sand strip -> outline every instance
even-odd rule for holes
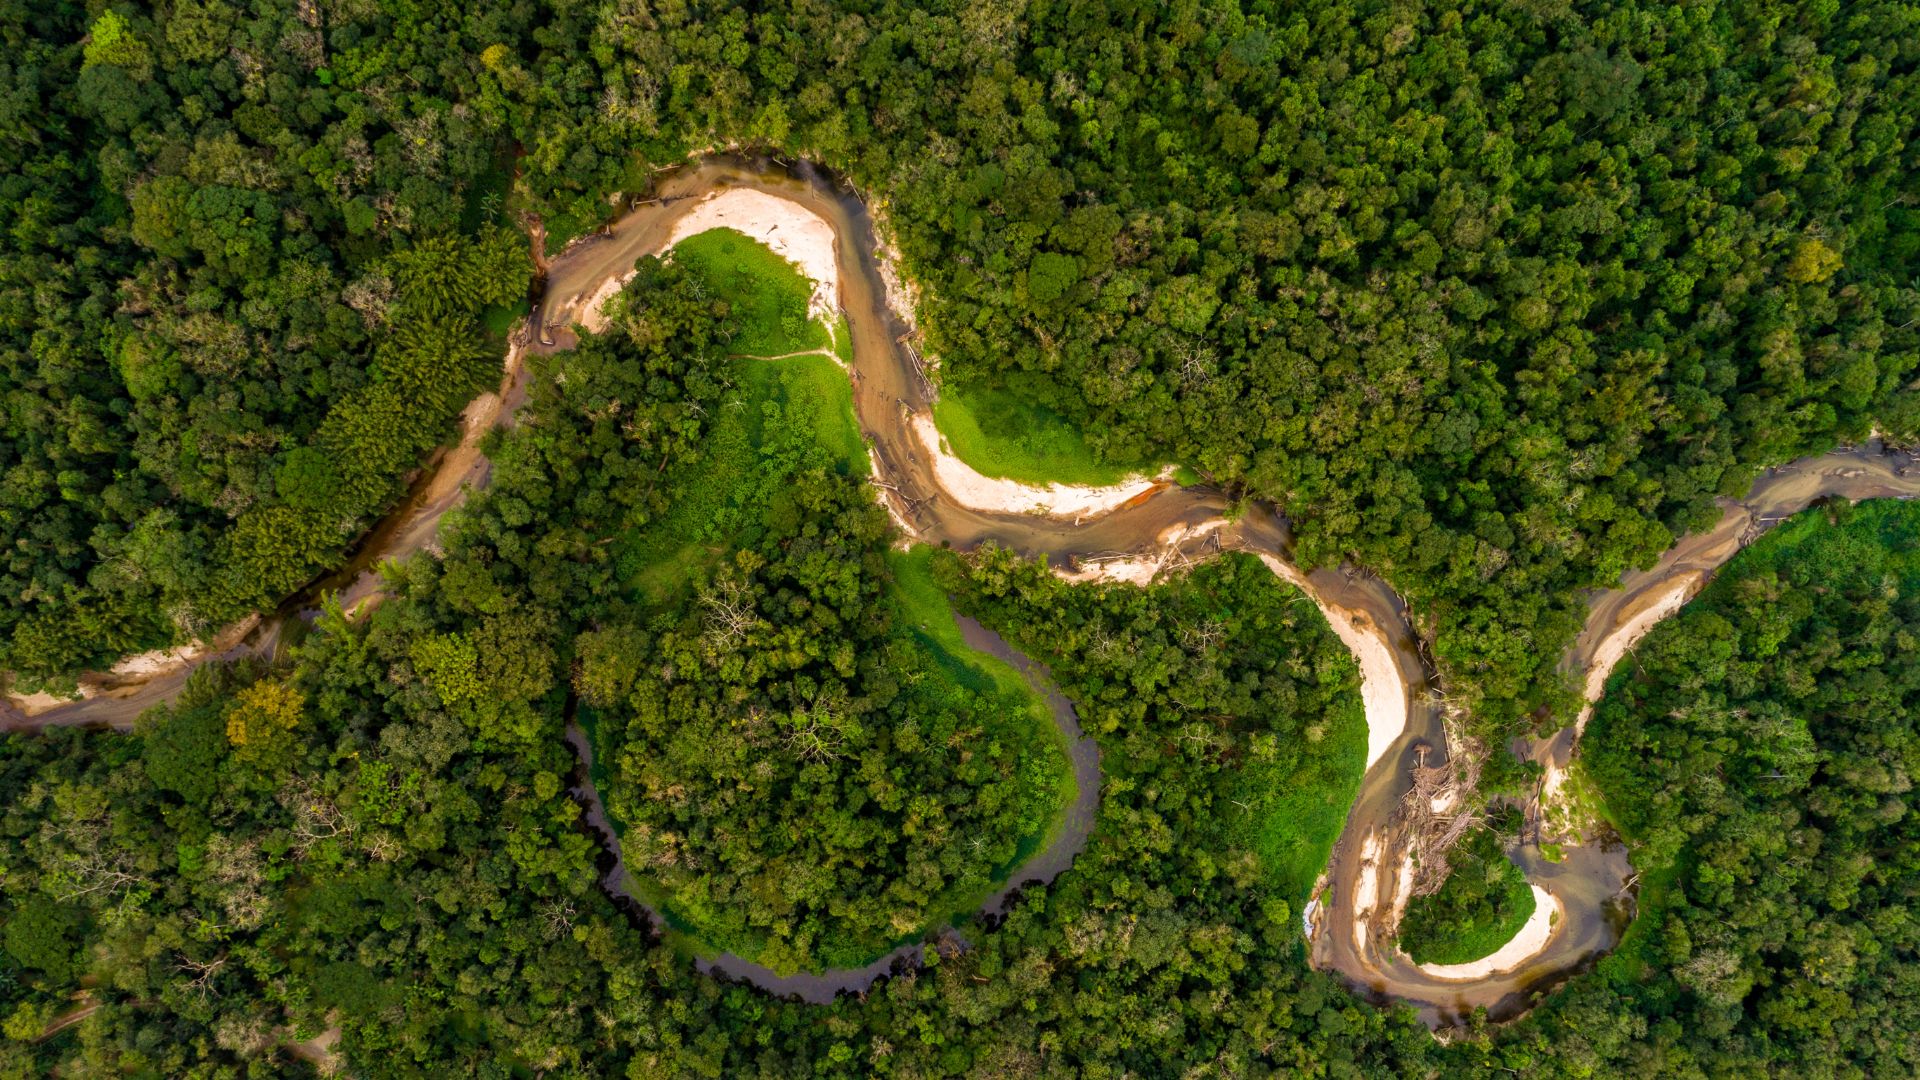
[[[1517,968],[1544,950],[1561,915],[1561,903],[1557,897],[1536,885],[1531,885],[1536,904],[1533,914],[1512,939],[1494,953],[1479,960],[1453,965],[1419,965],[1418,970],[1430,977],[1445,981],[1471,981]]]
[[[1279,577],[1298,588],[1318,605],[1335,633],[1354,655],[1360,666],[1363,704],[1368,727],[1368,770],[1381,759],[1406,730],[1409,712],[1409,692],[1396,665],[1393,648],[1381,629],[1363,614],[1346,612],[1327,606],[1297,568],[1264,551],[1258,557]]]
[[[693,235],[717,228],[731,228],[765,245],[793,264],[814,284],[810,313],[831,323],[839,309],[835,230],[824,218],[792,200],[749,188],[726,188],[703,200],[675,223],[667,244],[668,248]]]
[[[911,424],[922,450],[932,460],[935,479],[941,489],[963,507],[979,511],[1018,514],[1039,514],[1059,518],[1081,519],[1109,512],[1152,490],[1162,481],[1142,475],[1118,485],[1097,487],[1057,484],[1040,486],[984,476],[952,454],[929,413],[914,413]]]

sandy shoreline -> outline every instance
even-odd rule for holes
[[[930,457],[937,485],[964,508],[988,512],[1022,514],[1034,513],[1059,518],[1082,519],[1114,510],[1166,482],[1160,478],[1140,476],[1118,485],[1102,487],[1050,484],[1044,487],[984,476],[953,454],[929,413],[915,413],[910,421],[922,451]]]
[[[824,218],[794,201],[754,189],[733,187],[705,197],[675,223],[666,245],[669,249],[686,238],[717,228],[731,228],[764,245],[794,265],[814,285],[810,313],[831,323],[839,310],[839,286],[835,230]]]
[[[1378,831],[1368,833],[1360,854],[1360,872],[1356,881],[1351,906],[1351,924],[1353,941],[1357,951],[1364,953],[1368,942],[1370,917],[1376,905],[1379,891],[1380,858],[1383,841]]]
[[[1659,623],[1682,608],[1704,585],[1707,577],[1704,572],[1681,575],[1657,594],[1643,600],[1641,606],[1609,633],[1597,649],[1583,686],[1584,703],[1575,723],[1576,734],[1582,732],[1604,690],[1607,680],[1626,652]]]
[[[1319,607],[1336,634],[1354,656],[1360,667],[1363,705],[1368,729],[1368,751],[1366,767],[1370,771],[1405,731],[1409,712],[1409,691],[1396,665],[1393,647],[1382,630],[1364,615],[1352,615],[1329,608],[1316,594],[1298,569],[1263,551],[1259,557],[1275,574],[1307,594]]]

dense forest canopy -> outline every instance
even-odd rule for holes
[[[1389,1063],[1432,1053],[1424,1028],[1364,1006],[1301,961],[1297,913],[1350,805],[1365,741],[1354,663],[1314,608],[1252,558],[1222,559],[1156,588],[1074,587],[1003,551],[927,554],[839,571],[856,589],[816,606],[771,574],[752,598],[769,628],[818,607],[872,626],[851,634],[849,692],[880,700],[866,656],[900,646],[881,632],[925,600],[880,594],[886,575],[923,578],[944,615],[942,591],[1046,657],[1101,746],[1107,780],[1089,846],[1056,886],[1027,889],[1000,924],[967,923],[968,951],[828,1007],[781,1002],[695,974],[688,955],[637,928],[597,886],[591,846],[565,788],[572,761],[559,736],[575,693],[611,705],[635,679],[660,677],[646,653],[609,647],[619,639],[701,628],[674,661],[699,668],[702,609],[654,599],[724,587],[752,545],[671,564],[685,577],[655,595],[632,575],[660,567],[599,540],[675,524],[681,490],[647,484],[666,457],[718,467],[731,450],[717,416],[745,367],[724,357],[725,306],[685,268],[646,261],[623,297],[615,327],[544,363],[525,422],[495,446],[496,482],[464,511],[439,558],[417,558],[390,576],[395,594],[356,620],[331,606],[280,666],[203,667],[179,701],[152,711],[134,734],[57,732],[0,743],[0,902],[6,915],[3,1068],[23,1077],[57,1062],[72,1071],[210,1075],[223,1067],[304,1070],[299,1050],[333,1025],[351,1068],[384,1075],[443,1075],[501,1068],[631,1075],[789,1076],[817,1065],[839,1074],[1011,1074],[1195,1060]],[[853,471],[817,466],[781,487],[787,506],[755,519],[761,540],[794,564],[819,566],[819,543],[856,544],[877,508]],[[743,799],[711,820],[762,831],[791,824],[776,801]],[[900,785],[946,785],[939,756],[894,746]],[[793,644],[825,652],[800,672],[827,681],[840,641],[812,635]],[[893,820],[878,798],[846,815],[849,827],[875,829]],[[858,716],[897,744],[911,727],[874,707]],[[711,776],[751,782],[755,762],[714,756]],[[978,700],[949,690],[937,704],[964,720]],[[761,453],[807,454],[772,439]]]
[[[405,472],[447,434],[452,415],[484,385],[502,346],[478,319],[522,298],[528,267],[524,240],[499,221],[495,140],[445,140],[427,98],[379,107],[315,74],[328,39],[317,7],[251,16],[222,4],[174,6],[164,18],[76,5],[18,3],[0,13],[8,152],[0,155],[0,388],[8,416],[0,446],[0,529],[9,556],[0,576],[0,663],[28,681],[64,676],[137,650],[205,634],[249,611],[274,604],[325,568],[395,496]]]
[[[557,503],[548,520],[612,538],[611,557],[629,595],[590,608],[594,626],[581,637],[575,683],[605,777],[605,797],[638,890],[705,947],[727,949],[780,972],[861,966],[955,913],[975,908],[994,883],[1045,836],[1074,787],[1046,710],[1014,671],[967,650],[939,593],[915,603],[904,579],[925,579],[924,559],[889,555],[893,526],[870,492],[845,373],[823,355],[729,360],[711,348],[686,362],[717,375],[723,392],[702,404],[699,442],[651,471],[652,498],[632,507]],[[555,364],[554,377],[585,392],[625,432],[638,422],[622,389],[599,375],[624,363],[635,339],[680,347],[688,335],[660,318],[662,304],[697,314],[702,298],[725,315],[725,347],[785,354],[828,337],[782,341],[783,308],[805,309],[805,280],[766,249],[736,233],[699,235],[673,249],[673,269],[648,259],[634,289],[615,302],[610,333],[589,337]],[[555,492],[607,489],[648,472],[647,445],[624,442],[553,481]],[[774,276],[736,282],[734,255]],[[754,304],[769,292],[793,304]],[[571,443],[546,420],[547,437]]]
[[[1555,689],[1548,664],[1578,618],[1570,595],[1656,553],[1764,465],[1880,430],[1915,434],[1920,204],[1910,191],[1920,18],[1908,4],[1480,5],[1431,12],[1388,4],[872,7],[799,4],[706,13],[687,7],[264,5],[257,12],[215,0],[141,12],[16,4],[7,19],[15,153],[7,155],[10,435],[10,666],[50,675],[187,632],[269,599],[220,580],[279,585],[330,559],[366,508],[303,455],[323,405],[379,377],[383,321],[405,314],[406,253],[500,220],[511,147],[511,209],[538,213],[553,244],[605,217],[607,195],[643,184],[647,165],[720,143],[807,154],[844,171],[884,205],[949,379],[990,381],[1013,371],[1117,460],[1184,460],[1295,515],[1309,559],[1352,558],[1385,574],[1434,620],[1437,654],[1489,723],[1513,717]],[[347,446],[403,421],[438,433],[438,401],[381,422],[382,403],[343,401]],[[476,255],[486,289],[457,291],[474,303],[516,295],[505,263]],[[467,338],[442,323],[426,347],[456,363]],[[300,501],[338,511],[325,531]]]
[[[1577,594],[1651,558],[1765,466],[1872,432],[1920,437],[1920,6],[1895,0],[1467,3],[620,3],[362,0],[0,0],[0,664],[14,690],[55,687],[131,652],[200,637],[310,582],[385,510],[474,393],[491,385],[536,261],[600,223],[659,166],[720,146],[811,157],[865,191],[917,292],[925,343],[947,384],[1015,392],[1072,426],[1105,462],[1178,461],[1293,518],[1303,559],[1376,569],[1411,600],[1454,700],[1492,744],[1568,696],[1553,667],[1581,619]],[[739,439],[712,418],[748,390],[819,406],[820,378],[744,374],[724,345],[746,316],[692,285],[698,267],[643,264],[613,330],[533,368],[525,424],[490,443],[494,484],[448,524],[439,553],[390,570],[387,600],[352,618],[331,605],[272,662],[206,666],[130,734],[58,731],[0,741],[0,1075],[276,1076],[332,1066],[387,1076],[1885,1075],[1918,1069],[1908,924],[1916,528],[1904,510],[1832,507],[1796,522],[1642,647],[1596,716],[1589,768],[1646,870],[1645,912],[1620,952],[1518,1023],[1436,1042],[1406,1010],[1374,1008],[1303,962],[1298,910],[1338,833],[1364,757],[1352,662],[1311,608],[1254,562],[1224,557],[1151,588],[1072,587],[1004,551],[922,556],[917,602],[845,444],[777,405],[776,440]],[[730,579],[801,656],[776,678],[761,647],[674,686],[750,716],[839,685],[873,747],[902,748],[870,656],[925,644],[913,603],[947,596],[1051,667],[1104,754],[1099,821],[1073,871],[966,931],[971,948],[830,1006],[806,1007],[706,977],[601,892],[561,733],[573,698],[603,712],[624,784],[663,764],[643,710],[676,707],[655,661],[698,648]],[[1012,740],[984,767],[927,754],[914,778],[958,785],[924,797],[989,829],[1030,815],[967,800],[1039,754]],[[768,453],[781,483],[723,493],[711,535],[667,528],[697,494],[670,465]],[[816,894],[802,897],[857,936],[877,924]],[[903,833],[876,797],[845,824]],[[718,860],[735,885],[765,884],[737,847]],[[696,820],[615,798],[632,825]],[[765,806],[745,798],[698,820],[755,821]],[[964,724],[980,696],[925,709]]]
[[[1537,902],[1521,870],[1506,855],[1503,848],[1518,830],[1518,811],[1509,806],[1501,819],[1490,826],[1476,827],[1446,852],[1448,874],[1437,892],[1411,897],[1399,928],[1399,945],[1418,964],[1459,964],[1487,957],[1509,942],[1535,912]]]

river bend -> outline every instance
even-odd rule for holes
[[[510,423],[522,396],[520,352],[569,349],[586,306],[643,256],[663,250],[677,221],[707,194],[737,186],[777,196],[826,221],[834,233],[839,302],[853,337],[852,378],[856,411],[870,445],[880,497],[916,540],[967,549],[992,541],[1065,570],[1128,557],[1158,565],[1234,549],[1252,552],[1307,594],[1361,658],[1370,727],[1378,742],[1311,912],[1311,961],[1344,976],[1365,997],[1411,1003],[1434,1027],[1458,1023],[1478,1007],[1507,1017],[1612,947],[1630,918],[1632,869],[1619,842],[1559,836],[1558,862],[1542,856],[1539,811],[1572,758],[1586,713],[1549,738],[1522,741],[1514,749],[1544,766],[1547,779],[1532,801],[1532,841],[1509,852],[1559,910],[1542,947],[1510,967],[1466,977],[1423,971],[1396,948],[1390,932],[1410,890],[1410,871],[1421,828],[1449,809],[1416,796],[1445,763],[1447,741],[1437,680],[1401,600],[1383,581],[1359,569],[1297,571],[1285,518],[1259,505],[1227,523],[1230,497],[1214,487],[1161,485],[1109,512],[1073,519],[969,507],[942,486],[913,422],[928,415],[935,391],[912,348],[913,330],[888,303],[873,219],[858,194],[813,167],[721,157],[665,173],[649,197],[607,228],[570,246],[547,265],[545,294],[510,352],[501,387],[468,409],[466,438],[423,470],[406,503],[365,541],[349,566],[196,662],[271,650],[279,621],[324,587],[361,599],[375,598],[377,561],[418,550],[431,540],[441,515],[488,478],[478,439],[492,425]],[[1647,570],[1626,574],[1618,587],[1591,595],[1586,625],[1561,667],[1592,699],[1626,647],[1698,591],[1715,571],[1763,530],[1820,499],[1920,496],[1920,459],[1876,442],[1769,469],[1744,499],[1726,501],[1715,529],[1684,538]],[[981,626],[962,621],[971,644],[1008,657],[1042,688],[1068,741],[1081,792],[1058,841],[1021,867],[987,906],[995,914],[1021,882],[1049,880],[1069,866],[1093,827],[1098,789],[1097,752],[1042,672]],[[187,666],[141,679],[121,679],[86,700],[26,714],[11,705],[0,716],[0,730],[73,723],[128,727],[141,709],[177,694]],[[782,977],[734,956],[700,960],[700,968],[813,1002],[863,989],[916,954],[916,942],[859,969]],[[608,853],[604,885],[629,904],[618,846],[586,767],[592,751],[577,726],[567,736],[582,760],[576,791]],[[945,936],[936,945],[964,947]]]

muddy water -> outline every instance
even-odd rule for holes
[[[1000,636],[969,617],[954,615],[967,646],[1007,662],[1023,675],[1044,700],[1063,739],[1075,784],[1075,796],[1065,811],[1051,842],[1019,866],[981,908],[988,916],[1002,916],[1019,892],[1029,884],[1047,884],[1071,867],[1075,858],[1083,851],[1094,826],[1098,805],[1101,779],[1098,744],[1083,732],[1072,704],[1062,695],[1045,668],[1016,650]]]
[[[1223,492],[1207,487],[1175,488],[1092,520],[1077,523],[970,509],[945,496],[911,432],[911,418],[927,410],[933,393],[903,342],[908,328],[885,303],[871,218],[859,197],[806,167],[790,172],[757,163],[717,160],[679,172],[660,187],[660,201],[641,207],[593,244],[554,262],[544,335],[563,348],[568,339],[562,326],[611,273],[625,272],[634,257],[658,248],[692,197],[734,184],[784,196],[822,216],[835,228],[843,308],[853,333],[855,404],[892,507],[921,540],[965,549],[990,541],[1067,566],[1084,558],[1159,553],[1164,535],[1218,520],[1230,504]],[[1403,849],[1390,846],[1371,867],[1360,858],[1368,836],[1399,843],[1415,766],[1444,764],[1445,742],[1433,672],[1414,634],[1404,603],[1382,582],[1364,573],[1321,570],[1305,576],[1303,586],[1330,620],[1344,620],[1384,638],[1392,648],[1395,676],[1407,690],[1404,729],[1366,775],[1328,869],[1330,901],[1311,950],[1316,965],[1341,973],[1366,994],[1412,1002],[1434,1026],[1453,1023],[1479,1006],[1507,1016],[1614,945],[1630,911],[1630,863],[1619,843],[1565,844],[1560,862],[1548,862],[1535,844],[1512,852],[1531,880],[1556,896],[1565,911],[1541,952],[1512,970],[1465,983],[1440,980],[1417,969],[1383,933],[1360,934],[1353,903],[1370,874],[1377,910],[1390,909],[1402,890]],[[1601,655],[1618,620],[1649,594],[1687,573],[1701,583],[1761,527],[1824,495],[1870,498],[1920,493],[1920,474],[1909,457],[1875,447],[1830,455],[1776,470],[1711,533],[1685,540],[1659,565],[1594,598],[1591,624],[1566,661],[1567,671],[1583,672]],[[1280,516],[1257,507],[1232,524],[1180,546],[1189,558],[1237,547],[1291,562],[1290,532]],[[1572,727],[1558,736],[1525,745],[1531,757],[1571,756]]]
[[[1218,520],[1230,505],[1224,492],[1205,486],[1170,489],[1090,521],[1072,522],[971,510],[945,497],[911,432],[911,418],[928,410],[933,392],[904,342],[909,329],[885,303],[872,220],[858,194],[802,164],[791,170],[756,161],[712,159],[663,176],[654,195],[603,233],[576,244],[547,266],[547,291],[529,327],[530,348],[546,353],[570,347],[583,303],[641,256],[658,251],[696,198],[728,186],[750,187],[786,198],[826,219],[834,228],[842,307],[853,335],[855,404],[888,502],[919,540],[965,549],[990,541],[1068,567],[1085,558],[1163,553],[1162,536]],[[1433,674],[1400,598],[1369,574],[1320,569],[1300,581],[1325,614],[1382,637],[1391,647],[1396,677],[1407,690],[1404,728],[1366,774],[1327,870],[1328,901],[1311,946],[1315,965],[1341,973],[1365,995],[1413,1003],[1434,1026],[1453,1023],[1479,1006],[1499,1017],[1521,1011],[1538,995],[1612,947],[1630,912],[1628,859],[1618,844],[1569,844],[1560,863],[1546,862],[1536,845],[1512,852],[1531,880],[1553,894],[1566,910],[1542,951],[1513,970],[1464,983],[1439,980],[1419,970],[1354,911],[1358,898],[1371,891],[1375,915],[1400,895],[1406,803],[1416,764],[1441,764],[1445,743]],[[1652,625],[1644,613],[1677,586],[1693,590],[1760,531],[1821,497],[1911,497],[1920,493],[1920,467],[1913,455],[1874,444],[1773,469],[1745,500],[1729,501],[1716,529],[1684,539],[1651,570],[1626,574],[1619,587],[1591,597],[1589,622],[1562,665],[1575,679],[1617,657],[1624,639]],[[484,459],[449,459],[423,477],[399,524],[372,539],[346,589],[374,590],[364,571],[379,559],[424,546],[445,509],[457,503],[466,485],[439,479],[451,470],[475,485],[486,482]],[[866,985],[914,952],[910,945],[864,969],[782,979],[730,957],[703,963],[703,968],[814,1001]],[[1179,545],[1181,555],[1199,559],[1221,550],[1244,549],[1291,563],[1290,533],[1281,517],[1257,506],[1230,525]],[[117,698],[98,697],[26,722],[128,722],[143,704],[177,694],[181,672]],[[1552,737],[1522,744],[1524,755],[1563,770],[1576,745],[1577,724]],[[1059,873],[1073,852],[1049,848],[1015,880]],[[1083,799],[1097,798],[1097,760],[1075,756]],[[496,400],[502,420],[517,406],[517,373],[511,370]],[[610,840],[596,794],[585,783],[580,794]],[[1363,857],[1370,837],[1381,850],[1370,865]]]
[[[1530,881],[1558,897],[1565,911],[1543,949],[1517,968],[1465,983],[1437,979],[1420,970],[1390,942],[1372,933],[1356,941],[1353,899],[1365,874],[1377,874],[1377,893],[1390,898],[1406,885],[1399,880],[1398,853],[1389,849],[1371,868],[1359,858],[1363,839],[1375,832],[1393,835],[1394,809],[1411,787],[1410,760],[1388,777],[1379,766],[1369,773],[1330,866],[1331,903],[1312,947],[1315,965],[1341,972],[1366,995],[1412,1003],[1433,1026],[1455,1025],[1480,1006],[1498,1020],[1524,1011],[1544,992],[1588,966],[1617,943],[1632,913],[1632,867],[1624,846],[1608,836],[1561,846],[1561,862],[1549,862],[1536,842],[1509,850]],[[1769,470],[1741,500],[1722,500],[1722,516],[1713,529],[1683,538],[1648,570],[1628,572],[1618,587],[1590,595],[1587,624],[1561,663],[1561,670],[1596,696],[1613,665],[1636,639],[1701,589],[1718,569],[1760,534],[1823,498],[1842,497],[1852,500],[1920,497],[1920,455],[1875,441]],[[1516,752],[1543,765],[1549,776],[1567,770],[1588,710],[1544,739],[1519,740]],[[1438,733],[1438,711],[1416,705],[1417,727]]]

